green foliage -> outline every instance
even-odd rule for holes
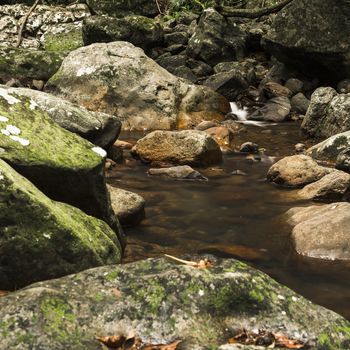
[[[199,14],[204,10],[209,7],[213,5],[213,1],[211,0],[170,0],[167,5],[167,15],[173,18],[178,18],[181,12],[192,12],[198,14]]]

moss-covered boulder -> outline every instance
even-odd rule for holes
[[[93,16],[85,19],[83,27],[83,37],[85,45],[87,45],[98,42],[127,41],[134,45],[142,48],[146,50],[162,43],[163,37],[163,30],[159,23],[153,19],[142,16],[132,15],[118,19],[105,16]]]
[[[90,110],[103,112],[122,116],[123,129],[144,130],[187,128],[204,120],[223,120],[225,114],[231,110],[227,99],[207,87],[194,85],[169,73],[146,55],[143,50],[134,46],[130,43],[121,41],[106,43],[96,43],[73,51],[64,60],[59,70],[49,81],[46,86],[46,91],[66,98]]]
[[[121,255],[119,242],[113,230],[104,222],[93,217],[87,215],[78,209],[63,203],[53,201],[48,198],[26,179],[12,169],[7,163],[0,159],[0,284],[3,289],[17,288],[35,281],[58,277],[71,273],[80,271],[91,267],[119,262]]]
[[[104,177],[104,164],[106,152],[80,137],[62,128],[52,120],[44,110],[39,107],[35,101],[27,97],[21,96],[0,87],[0,157],[11,165],[14,169],[27,178],[52,199],[64,202],[78,207],[88,214],[95,216],[107,222],[120,235],[118,222],[110,204],[110,200]]]
[[[146,343],[165,344],[177,340],[183,340],[178,349],[197,349],[203,350],[216,349],[227,342],[229,338],[242,331],[243,326],[246,330],[259,329],[284,333],[291,338],[306,342],[312,350],[343,350],[349,348],[350,340],[350,323],[340,316],[320,306],[314,304],[260,272],[236,260],[224,260],[211,258],[214,266],[208,269],[198,269],[163,259],[150,259],[130,264],[96,268],[59,279],[36,284],[0,299],[0,348],[7,349],[19,348],[25,350],[33,348],[68,349],[79,349],[94,350],[103,348],[96,338],[110,335],[125,335],[133,333]]]
[[[47,113],[50,117],[54,121],[63,128],[77,134],[95,144],[107,150],[113,145],[119,135],[121,128],[121,123],[118,117],[104,113],[88,111],[84,108],[77,105],[73,104],[66,100],[40,91],[24,88],[10,88],[4,85],[0,85],[0,88],[6,89],[8,93],[13,93],[19,96],[28,97],[37,104],[39,108]]]
[[[123,17],[129,15],[140,15],[148,17],[153,17],[159,13],[156,2],[148,0],[101,0],[87,0],[88,5],[94,13],[101,15],[107,15],[115,17]]]
[[[62,62],[65,55],[57,52],[50,52],[18,48],[0,48],[0,83],[4,83],[11,79],[16,79],[25,84],[34,79],[47,81],[53,74],[57,72]]]

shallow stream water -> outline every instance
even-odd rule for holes
[[[285,222],[284,213],[291,207],[309,205],[313,203],[298,200],[295,195],[296,191],[277,188],[264,180],[268,169],[275,160],[294,153],[294,144],[304,141],[296,122],[261,127],[250,125],[246,126],[247,130],[235,136],[234,143],[237,147],[244,142],[251,141],[266,149],[265,155],[259,163],[248,160],[244,154],[225,154],[222,164],[205,169],[197,169],[210,180],[201,182],[193,181],[179,181],[147,176],[147,171],[149,167],[129,157],[110,171],[108,181],[111,185],[138,193],[146,199],[146,218],[140,225],[125,230],[129,242],[124,262],[162,255],[166,253],[178,256],[196,253],[209,253],[224,257],[230,257],[240,259],[265,272],[277,280],[315,302],[331,309],[350,319],[350,263],[335,261],[324,261],[302,257],[295,253],[290,239],[291,229]],[[139,133],[123,133],[120,139],[134,142],[143,135]],[[231,175],[233,170],[241,170],[248,175]]]

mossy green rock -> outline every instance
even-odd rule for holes
[[[83,37],[85,45],[88,45],[97,42],[127,41],[146,50],[162,43],[163,37],[163,31],[159,23],[152,19],[142,16],[132,15],[119,19],[103,16],[93,16],[85,19],[83,27]]]
[[[231,259],[224,260],[211,257],[214,267],[207,269],[197,269],[189,266],[181,265],[167,259],[150,259],[126,265],[100,267],[55,280],[38,283],[25,289],[1,298],[0,303],[0,349],[82,349],[91,350],[102,349],[102,345],[96,340],[96,336],[126,334],[133,332],[145,342],[155,344],[172,342],[177,339],[183,340],[177,349],[216,349],[243,328],[248,330],[259,329],[284,333],[291,338],[307,342],[311,349],[327,350],[334,349],[348,349],[350,345],[350,323],[340,316],[320,306],[314,304],[273,280],[266,275],[238,261]]]
[[[90,0],[86,0],[88,5],[94,13],[101,15],[105,14],[114,17],[122,17],[133,14],[145,16],[152,17],[159,14],[156,3],[155,1],[145,0]]]
[[[118,239],[110,227],[104,222],[85,214],[78,209],[63,203],[53,201],[48,198],[26,179],[13,170],[7,163],[0,159],[0,284],[3,289],[17,288],[35,281],[58,277],[91,267],[119,262],[121,254]]]
[[[6,82],[12,78],[17,79],[24,83],[25,83],[34,79],[46,81],[58,70],[65,56],[64,54],[55,52],[49,52],[18,48],[0,48],[0,82]]]
[[[104,151],[78,136],[62,128],[51,119],[46,112],[37,105],[34,100],[27,97],[18,95],[0,87],[0,157],[10,164],[13,168],[27,178],[52,199],[64,202],[78,207],[88,214],[99,218],[105,221],[120,234],[118,221],[110,204],[110,200],[104,177]]]

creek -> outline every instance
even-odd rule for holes
[[[124,262],[128,262],[161,255],[165,253],[181,257],[186,254],[209,253],[222,257],[237,258],[257,268],[311,300],[337,312],[350,320],[350,262],[326,261],[302,257],[295,253],[290,237],[292,228],[286,224],[284,214],[290,207],[312,205],[312,203],[299,200],[295,197],[296,190],[288,190],[275,187],[265,180],[268,169],[275,160],[294,153],[294,144],[305,141],[297,122],[274,124],[269,124],[264,126],[246,125],[246,131],[235,136],[234,143],[237,147],[244,142],[251,141],[266,149],[265,154],[259,162],[248,161],[245,154],[226,154],[221,164],[205,169],[198,169],[209,181],[179,181],[147,176],[148,166],[127,156],[123,162],[108,172],[108,181],[111,185],[135,192],[143,196],[146,201],[146,217],[138,226],[125,229],[128,239],[128,245]],[[134,142],[144,135],[141,133],[124,133],[118,139]],[[231,175],[234,170],[240,170],[247,175]]]

